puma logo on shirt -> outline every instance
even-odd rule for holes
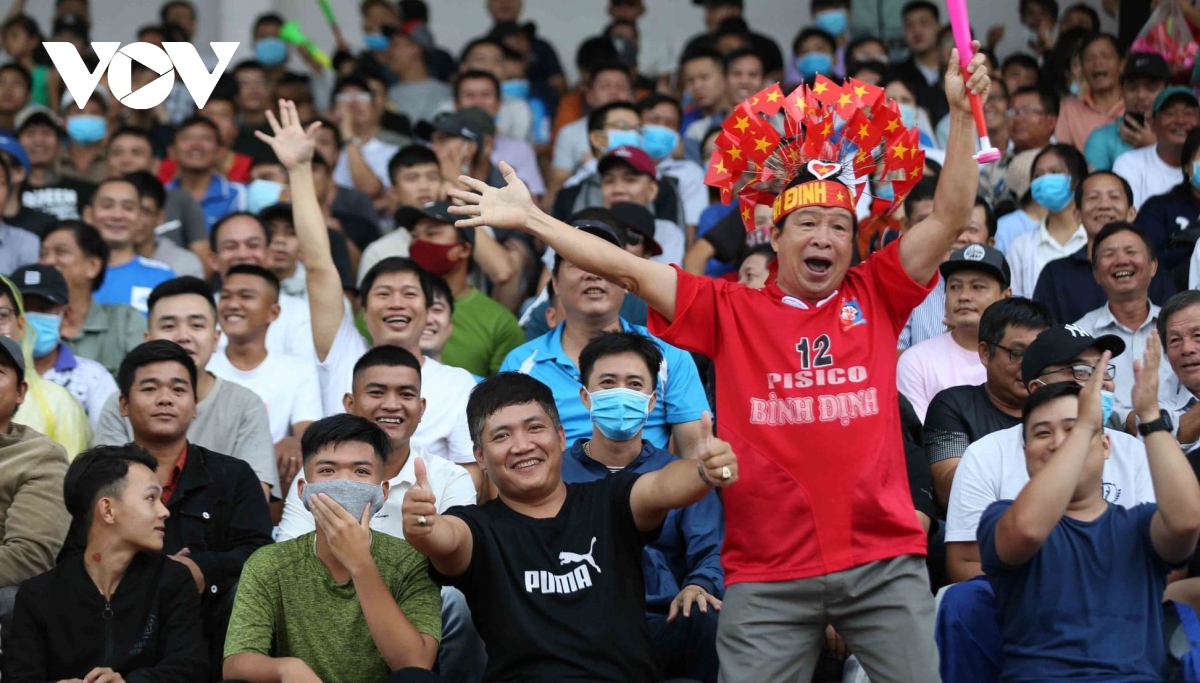
[[[544,594],[566,594],[578,592],[593,585],[589,569],[589,565],[595,569],[597,573],[602,573],[593,556],[597,538],[593,536],[588,553],[580,554],[564,551],[559,554],[560,565],[582,563],[567,574],[554,574],[548,571],[525,571],[525,588],[528,593],[540,592]]]

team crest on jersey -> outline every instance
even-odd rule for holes
[[[842,300],[840,311],[840,316],[844,330],[848,330],[853,327],[867,323],[860,305],[855,298],[848,301]]]

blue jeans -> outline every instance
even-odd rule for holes
[[[703,683],[716,683],[719,670],[716,649],[716,637],[719,613],[710,606],[708,613],[702,613],[693,605],[690,617],[678,616],[673,623],[667,623],[665,614],[647,612],[647,621],[652,643],[661,666],[667,675],[685,676]]]
[[[984,577],[980,576],[948,587],[940,602],[935,625],[935,639],[940,655],[940,672],[943,683],[998,683],[1003,655],[999,615],[992,586]]]
[[[465,600],[465,596],[457,589],[450,587],[442,587],[442,637],[439,646],[435,669],[446,683],[481,683],[485,671],[487,660],[486,648],[474,626],[471,613]]]

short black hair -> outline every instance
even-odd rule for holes
[[[1015,92],[1011,94],[1010,100],[1022,95],[1031,94],[1036,95],[1039,99],[1041,105],[1045,111],[1046,115],[1058,116],[1060,111],[1060,105],[1061,101],[1060,97],[1053,89],[1038,85],[1034,85],[1020,88]],[[1007,66],[1008,60],[1005,61]]]
[[[321,123],[320,130],[328,130],[333,134],[335,146],[340,152],[343,146],[343,141],[337,125],[327,118],[321,117],[317,117],[311,121],[304,123],[305,129],[314,122]]]
[[[22,13],[13,16],[4,21],[0,28],[0,34],[7,31],[12,28],[17,27],[21,28],[27,35],[38,37],[42,37],[41,32],[36,20],[32,16]]]
[[[609,113],[616,110],[626,110],[631,111],[636,115],[640,116],[638,108],[634,103],[626,101],[619,101],[606,104],[592,111],[587,120],[587,131],[603,131]]]
[[[504,45],[499,41],[488,36],[483,36],[470,41],[465,45],[460,54],[459,62],[464,62],[472,51],[476,48],[482,46],[492,46],[503,53]]]
[[[1000,70],[1001,74],[1011,66],[1016,66],[1024,68],[1031,69],[1040,74],[1041,68],[1036,58],[1026,53],[1019,52],[1010,55],[1003,60],[1000,66]]]
[[[1133,206],[1134,201],[1132,188],[1129,182],[1124,177],[1114,173],[1109,170],[1096,170],[1089,173],[1078,182],[1075,189],[1075,204],[1077,209],[1081,209],[1083,200],[1085,195],[1085,185],[1087,181],[1095,177],[1102,176],[1107,176],[1117,179],[1120,183],[1124,192],[1129,205]],[[1185,146],[1185,154],[1182,158],[1186,159],[1191,157],[1186,156],[1186,143]],[[1200,142],[1200,135],[1197,135],[1197,141]],[[1187,166],[1185,163],[1185,170]]]
[[[365,273],[359,285],[360,302],[365,310],[374,281],[380,276],[395,273],[411,273],[417,277],[424,295],[426,310],[432,302],[432,290],[428,276],[428,272],[413,260],[406,257],[389,257],[379,261]]]
[[[241,274],[257,277],[267,282],[271,290],[273,290],[277,300],[280,293],[281,287],[279,278],[271,271],[258,265],[250,264],[239,264],[231,266],[225,274],[223,280],[227,283],[230,277],[234,275]]]
[[[1042,157],[1051,154],[1056,154],[1066,167],[1074,185],[1078,187],[1088,174],[1088,167],[1087,162],[1082,153],[1074,146],[1061,143],[1052,143],[1041,149],[1036,155],[1030,168],[1032,173],[1038,162]]]
[[[1054,326],[1054,318],[1048,307],[1044,304],[1025,297],[1009,297],[997,301],[987,307],[980,318],[978,340],[988,345],[989,354],[993,354],[997,344],[1001,343],[1009,327],[1040,331]]]
[[[278,158],[273,149],[265,145],[254,150],[250,158],[250,170],[252,171],[255,167],[262,166],[277,166],[284,167]]]
[[[1102,243],[1109,238],[1121,232],[1129,232],[1139,237],[1146,248],[1148,256],[1151,261],[1157,260],[1156,247],[1147,235],[1145,231],[1133,224],[1126,221],[1114,221],[1104,225],[1093,240],[1092,251],[1090,255],[1094,266]]]
[[[163,210],[166,200],[166,192],[162,183],[155,174],[145,171],[134,171],[124,175],[120,178],[130,183],[138,190],[139,199],[150,198],[154,203],[157,210]]]
[[[1066,13],[1077,12],[1081,12],[1088,15],[1091,25],[1092,30],[1099,30],[1101,25],[1099,15],[1094,8],[1082,3],[1077,3],[1063,10],[1064,17]]]
[[[194,20],[196,16],[196,10],[194,5],[187,0],[170,0],[161,6],[159,16],[162,23],[167,23],[167,17],[171,10],[177,7],[183,7],[189,10]]]
[[[367,93],[372,93],[367,79],[361,75],[357,71],[348,75],[340,77],[336,82],[333,90],[331,94],[331,98],[335,98],[343,90],[350,87],[356,88]]]
[[[1083,52],[1094,43],[1100,41],[1106,41],[1110,43],[1116,52],[1119,58],[1123,59],[1126,55],[1126,50],[1119,39],[1113,34],[1096,31],[1085,35],[1080,41],[1077,47],[1076,52],[1082,57]]]
[[[93,280],[91,288],[93,292],[98,291],[103,285],[110,256],[110,248],[96,228],[80,220],[70,219],[56,222],[47,229],[42,238],[43,243],[49,235],[58,231],[67,231],[71,233],[85,258],[98,258],[101,262],[97,276]]]
[[[258,16],[253,24],[252,33],[257,31],[261,26],[267,24],[274,24],[282,26],[284,21],[281,15],[275,12],[266,12]]]
[[[218,141],[221,139],[220,131],[217,125],[211,119],[200,114],[195,114],[183,120],[176,126],[171,139],[172,145],[176,142],[181,134],[187,129],[192,127],[199,126],[209,129],[214,135]]]
[[[253,59],[247,59],[241,61],[235,65],[230,73],[235,75],[243,71],[265,71],[265,67],[259,62]]]
[[[823,40],[829,47],[831,53],[836,53],[837,49],[837,45],[836,38],[823,30],[813,27],[807,27],[800,30],[795,37],[792,44],[793,52],[797,54],[800,52],[800,47],[803,43],[811,38],[817,38]]]
[[[925,10],[931,12],[937,21],[940,23],[940,11],[938,6],[927,0],[912,0],[903,6],[901,16],[905,17],[909,14],[916,11]]]
[[[936,179],[922,177],[912,188],[910,192],[905,198],[903,203],[906,219],[911,222],[914,207],[917,202],[934,200],[937,187],[937,183]]]
[[[1194,159],[1198,151],[1200,151],[1200,125],[1191,129],[1186,136],[1182,149],[1181,158],[1184,162],[1182,168],[1184,175],[1183,188],[1187,189],[1190,185],[1192,166],[1190,160]],[[1130,204],[1134,204],[1131,199]]]
[[[976,195],[974,206],[983,208],[985,212],[985,222],[988,232],[989,238],[994,238],[998,228],[998,224],[996,216],[990,202],[984,197],[980,195]]]
[[[735,62],[745,58],[752,58],[757,59],[765,72],[765,61],[762,55],[752,47],[743,47],[731,51],[725,55],[723,64],[725,73],[727,74]]]
[[[1164,350],[1167,345],[1167,331],[1171,318],[1176,314],[1184,310],[1200,304],[1200,290],[1188,289],[1173,295],[1161,308],[1157,321],[1157,328]]]
[[[255,214],[245,211],[236,211],[225,215],[213,225],[209,233],[209,246],[213,253],[217,252],[220,231],[226,224],[235,219],[243,217],[247,217],[253,220],[263,231],[265,242],[269,243],[272,238],[272,232],[270,227]]]
[[[683,118],[683,108],[680,100],[671,96],[659,93],[652,93],[638,101],[636,106],[640,114],[656,107],[661,104],[669,104],[675,111],[682,125]]]
[[[204,298],[208,303],[213,313],[214,326],[216,322],[216,305],[212,290],[209,284],[202,279],[192,276],[181,276],[162,282],[151,291],[147,301],[147,315],[152,312],[159,301],[166,298],[188,295],[195,295]]]
[[[663,359],[662,351],[654,340],[644,335],[634,332],[615,331],[603,333],[593,338],[580,352],[579,359],[580,380],[583,387],[588,385],[596,361],[603,357],[625,353],[635,353],[643,359],[649,371],[648,381],[652,387],[657,387],[657,380]]]
[[[88,204],[94,207],[96,201],[100,194],[101,189],[108,185],[120,183],[131,186],[136,192],[139,203],[142,197],[142,190],[137,184],[130,180],[123,177],[108,177],[96,184],[89,199]]]
[[[447,305],[449,312],[453,315],[455,305],[452,291],[449,285],[443,277],[433,273],[427,273],[432,295],[430,305],[434,305],[439,294]]]
[[[624,75],[628,80],[632,89],[634,83],[634,79],[629,67],[617,61],[603,62],[594,65],[590,74],[590,82],[594,82],[597,76],[602,73],[609,72],[618,72]]]
[[[1035,4],[1044,8],[1050,14],[1051,18],[1057,20],[1059,11],[1059,7],[1056,0],[1020,0],[1019,5],[1019,13],[1023,13],[1029,4]]]
[[[555,430],[561,429],[561,422],[552,391],[547,385],[528,375],[516,372],[502,372],[481,382],[472,390],[468,400],[467,411],[468,426],[474,447],[482,449],[483,445],[482,436],[487,418],[506,407],[536,403],[547,413]]]
[[[305,431],[301,439],[302,461],[305,465],[321,450],[328,446],[354,442],[363,443],[371,447],[381,464],[386,463],[391,447],[390,437],[375,422],[360,416],[343,413],[314,421]]]
[[[1023,432],[1028,428],[1030,416],[1037,410],[1047,404],[1064,397],[1078,397],[1083,389],[1077,382],[1057,382],[1042,386],[1030,393],[1023,403],[1021,419]]]
[[[112,133],[109,137],[106,146],[106,152],[110,149],[113,143],[117,138],[124,137],[136,137],[142,140],[153,149],[154,143],[149,133],[145,130],[140,128],[129,126],[122,126]]]
[[[167,340],[153,340],[142,343],[128,352],[118,368],[117,381],[120,396],[128,398],[132,389],[137,370],[150,364],[162,362],[177,362],[187,370],[193,392],[193,397],[197,396],[198,369],[188,352],[175,342]]]
[[[703,44],[698,44],[691,49],[684,52],[680,59],[680,66],[679,71],[681,74],[686,64],[690,62],[705,59],[711,60],[716,64],[718,68],[724,69],[724,55],[713,47],[707,46]]]
[[[604,36],[596,36],[582,41],[577,49],[575,61],[577,69],[581,72],[590,76],[598,66],[611,63],[618,63],[619,56],[612,41]]]
[[[75,523],[86,529],[91,526],[95,504],[100,497],[118,496],[123,492],[130,464],[144,465],[152,471],[157,469],[158,461],[142,447],[132,443],[120,446],[99,446],[86,450],[73,459],[66,472],[63,483],[63,495],[65,506]]]
[[[379,345],[370,349],[360,357],[353,367],[352,378],[352,386],[362,372],[374,367],[407,367],[413,369],[421,379],[421,365],[419,360],[409,351],[400,347],[392,345]]]
[[[487,80],[493,85],[498,97],[500,93],[500,83],[494,74],[485,71],[477,70],[469,70],[459,74],[454,81],[453,86],[453,90],[455,101],[458,99],[462,83],[468,80]]]
[[[400,170],[419,165],[435,164],[439,163],[436,155],[431,148],[417,144],[411,144],[399,149],[388,162],[388,176],[395,185],[395,179]]]
[[[0,73],[7,71],[12,71],[17,73],[24,83],[27,91],[32,91],[32,77],[29,71],[21,65],[15,62],[0,64]]]

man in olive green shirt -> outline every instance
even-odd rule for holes
[[[454,228],[455,217],[448,212],[449,204],[445,202],[432,202],[419,209],[418,219],[409,226],[413,239],[409,246],[409,256],[426,270],[445,279],[453,296],[451,311],[453,330],[442,352],[441,362],[465,369],[477,376],[486,377],[497,373],[504,359],[511,350],[524,343],[524,334],[514,314],[468,282],[473,243],[468,232]]]
[[[428,561],[400,539],[370,530],[369,522],[387,496],[388,482],[383,479],[383,465],[391,446],[388,436],[375,422],[359,416],[343,414],[316,421],[304,432],[301,445],[304,471],[299,490],[316,523],[315,532],[257,550],[244,565],[225,643],[224,678],[256,683],[317,678],[324,683],[374,683],[424,680],[434,663],[441,634],[441,592],[428,576]]]

